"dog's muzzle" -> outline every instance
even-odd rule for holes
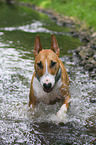
[[[52,82],[46,82],[48,83],[44,82],[43,86],[43,90],[48,93],[52,91],[53,87],[51,83]],[[55,84],[54,85],[58,82],[61,77],[61,69],[60,67],[55,77]],[[40,83],[40,78],[36,72],[35,71],[36,77]]]
[[[44,83],[43,86],[43,90],[48,93],[52,91],[52,84],[50,83],[46,84],[48,83]]]

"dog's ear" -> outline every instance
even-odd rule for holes
[[[60,50],[58,44],[58,43],[55,36],[54,35],[53,33],[51,36],[51,50],[53,50],[56,54],[58,57],[60,53]]]
[[[35,58],[38,54],[42,49],[42,48],[39,35],[37,35],[35,39],[34,47],[33,51]]]

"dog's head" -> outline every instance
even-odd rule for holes
[[[44,91],[48,93],[52,91],[53,88],[56,83],[60,78],[61,76],[61,72],[60,63],[58,58],[60,51],[59,46],[58,48],[58,43],[55,36],[52,33],[51,44],[51,49],[42,49],[42,48],[39,35],[37,35],[35,41],[34,48],[33,52],[35,57],[35,65],[34,63],[35,70],[35,74],[38,80],[42,86]]]

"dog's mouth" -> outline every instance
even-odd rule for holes
[[[44,83],[43,86],[43,90],[48,93],[52,91],[53,88],[51,83]]]
[[[43,88],[44,91],[48,93],[52,91],[53,88],[47,89]]]

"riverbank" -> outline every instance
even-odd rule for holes
[[[59,25],[61,25],[65,27],[66,26],[71,28],[69,34],[73,36],[74,37],[79,38],[81,42],[84,42],[84,45],[77,48],[75,51],[74,56],[75,54],[78,58],[79,56],[79,65],[83,66],[85,70],[88,70],[90,75],[90,76],[95,78],[96,76],[96,34],[93,30],[93,29],[84,28],[83,30],[82,26],[82,22],[78,21],[75,22],[73,18],[66,16],[63,15],[55,12],[51,10],[46,9],[41,7],[35,6],[37,5],[32,5],[28,3],[23,3],[21,2],[18,4],[23,5],[24,5],[28,7],[32,7],[31,8],[36,10],[37,11],[45,13],[45,14],[49,15],[49,17]]]

